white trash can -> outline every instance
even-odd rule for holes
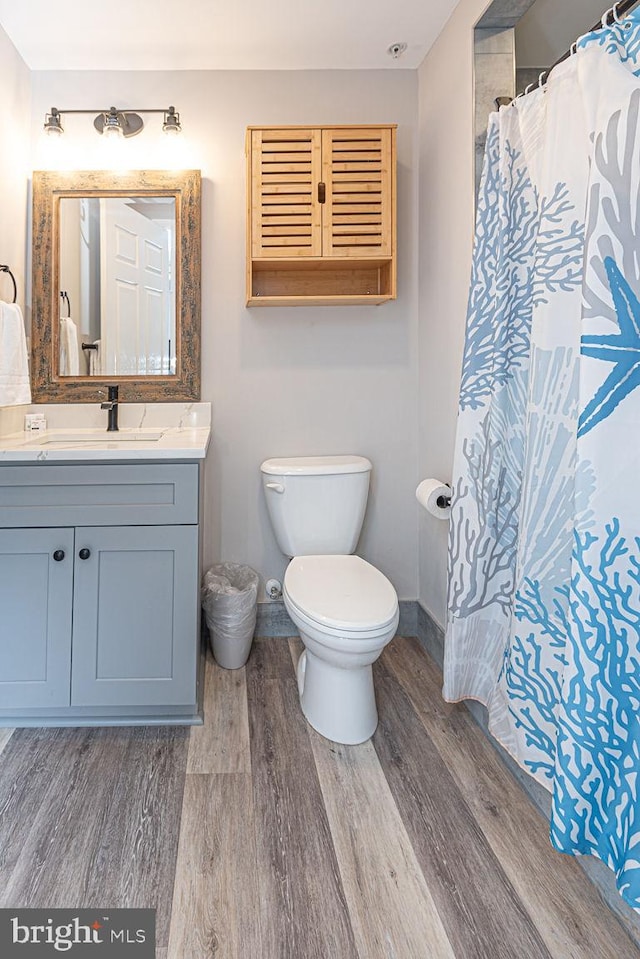
[[[204,575],[201,593],[201,601],[210,635],[212,651],[217,664],[227,669],[236,669],[244,666],[249,656],[256,623],[259,576],[250,567],[234,563],[223,563],[211,567]]]

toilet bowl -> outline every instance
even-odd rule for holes
[[[284,575],[283,592],[284,604],[306,647],[296,668],[302,710],[309,723],[327,739],[353,745],[367,740],[374,732],[378,721],[373,682],[372,664],[395,634],[399,617],[397,595],[391,583],[380,571],[355,554],[365,514],[372,464],[365,456],[340,454],[332,456],[311,456],[268,459],[261,464],[262,484],[271,523],[281,552],[292,559]]]
[[[297,677],[302,711],[311,726],[329,740],[347,744],[366,742],[375,731],[378,721],[373,681],[372,665],[395,634],[399,616],[397,595],[390,581],[373,566],[355,555],[313,555],[293,558],[285,573],[283,591],[285,607],[298,630],[305,648],[298,662]]]

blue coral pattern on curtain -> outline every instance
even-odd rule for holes
[[[553,71],[547,85],[491,116],[480,192],[460,396],[450,532],[448,618],[445,648],[444,696],[451,701],[474,697],[487,705],[491,731],[525,769],[552,792],[551,840],[560,852],[598,857],[615,872],[620,893],[632,907],[640,911],[640,804],[637,781],[640,770],[640,515],[637,487],[640,470],[640,148],[640,13],[583,38],[576,54]]]

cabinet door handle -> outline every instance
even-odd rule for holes
[[[53,557],[54,561],[59,562],[60,562],[65,558],[65,554],[64,550],[58,549],[53,552]]]
[[[326,202],[326,186],[324,182],[318,182],[318,203],[323,204]]]
[[[91,552],[90,549],[86,548],[82,548],[79,552],[79,558],[82,560],[86,560],[91,556]]]

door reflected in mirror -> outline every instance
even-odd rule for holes
[[[33,171],[32,266],[32,392],[35,402],[74,403],[96,402],[97,389],[118,383],[122,402],[180,402],[200,399],[200,211],[201,179],[199,170],[169,171]]]
[[[173,375],[176,371],[176,207],[174,197],[161,196],[99,197],[61,197],[59,215],[59,266],[60,306],[59,375],[64,377],[81,376],[122,376]]]

